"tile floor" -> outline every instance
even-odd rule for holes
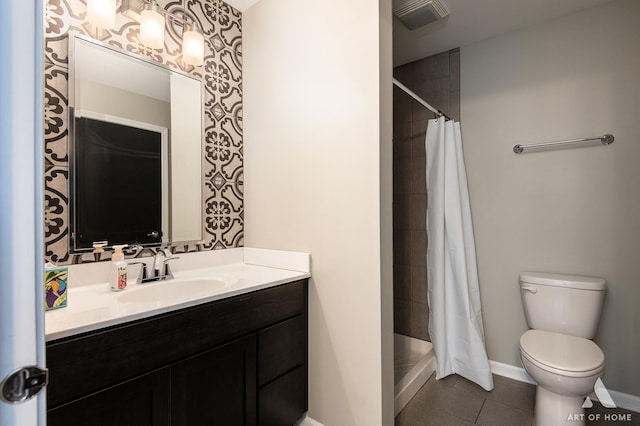
[[[432,376],[416,395],[399,414],[395,421],[395,426],[466,426],[470,425],[493,426],[532,426],[535,395],[535,386],[494,375],[494,390],[488,393],[473,383],[459,376],[453,375],[438,381]],[[586,411],[587,418],[600,418],[596,421],[587,421],[587,425],[600,426],[622,425],[629,426],[640,426],[640,414],[621,409],[607,410],[594,401],[594,407]],[[615,414],[631,414],[631,421],[621,421],[605,420],[605,415]]]

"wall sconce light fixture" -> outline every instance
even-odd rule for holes
[[[140,14],[141,18],[140,23],[140,42],[147,47],[155,49],[162,49],[164,45],[165,18],[156,4],[152,2],[148,4]]]
[[[190,18],[186,20],[181,17],[176,16],[159,7],[154,0],[123,0],[123,13],[129,17],[140,21],[140,42],[145,46],[154,49],[162,49],[164,46],[164,36],[166,19],[169,19],[180,24],[183,28],[182,53],[184,63],[193,66],[199,66],[203,64],[204,60],[204,49],[205,45],[203,33],[198,27],[194,20]]]
[[[204,58],[204,38],[202,33],[198,28],[194,22],[188,29],[185,24],[183,35],[182,51],[184,63],[194,66],[199,66],[203,64]]]
[[[115,29],[116,17],[116,0],[87,0],[87,20],[96,27],[107,29]]]

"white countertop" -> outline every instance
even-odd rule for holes
[[[290,282],[310,277],[309,254],[257,249],[235,249],[236,253],[208,253],[180,254],[181,260],[175,262],[174,279],[142,284],[129,284],[124,291],[112,292],[107,282],[73,282],[74,275],[84,278],[86,271],[79,273],[70,272],[70,284],[68,290],[68,307],[45,312],[45,333],[47,342],[53,340],[153,316]],[[94,267],[104,268],[104,262],[99,266]],[[223,263],[227,261],[236,261],[233,263]]]

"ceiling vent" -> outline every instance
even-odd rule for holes
[[[393,0],[393,13],[408,29],[413,30],[445,17],[449,15],[450,11],[444,2],[440,0]]]

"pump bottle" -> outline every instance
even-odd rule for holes
[[[114,252],[112,258],[112,269],[110,279],[110,286],[112,291],[121,291],[125,289],[127,285],[127,264],[124,260],[124,256],[122,249],[128,245],[113,245]]]

